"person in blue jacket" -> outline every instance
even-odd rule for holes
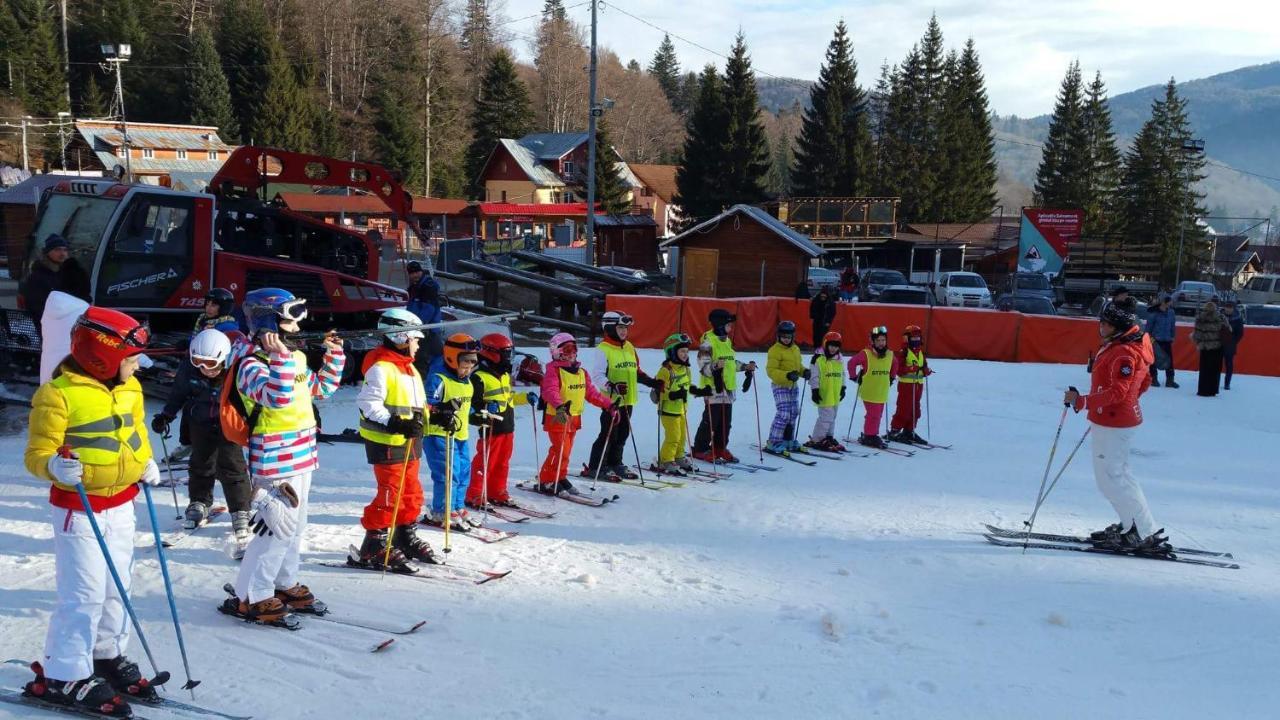
[[[193,337],[204,330],[213,329],[226,333],[242,331],[241,324],[236,315],[236,306],[233,294],[225,288],[213,288],[205,295],[204,312],[196,321],[192,334]]]
[[[406,265],[409,301],[406,309],[418,317],[424,324],[442,322],[442,316],[439,284],[429,273],[425,272],[421,263],[414,261]],[[427,329],[425,339],[420,345],[414,364],[425,377],[430,368],[433,360],[441,356],[443,349],[442,335],[440,329]]]
[[[1168,293],[1161,293],[1157,304],[1149,306],[1146,330],[1157,349],[1157,359],[1150,372],[1153,387],[1161,387],[1157,370],[1163,365],[1165,372],[1165,386],[1176,389],[1180,386],[1174,381],[1175,373],[1173,362],[1173,345],[1176,335],[1176,314],[1171,305],[1171,298]]]

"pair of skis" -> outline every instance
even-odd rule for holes
[[[1130,557],[1173,562],[1228,569],[1239,569],[1231,553],[1179,547],[1174,547],[1170,555],[1156,555],[1138,554],[1096,547],[1089,538],[1081,536],[1059,535],[1043,533],[1030,533],[1002,528],[987,524],[984,538],[992,544],[1003,547],[1046,549]]]
[[[63,714],[99,718],[111,717],[86,708],[54,704],[29,695],[21,690],[0,688],[0,701],[16,705]],[[186,714],[219,718],[223,720],[252,720],[252,716],[240,716],[176,700],[163,696],[159,696],[153,701],[129,697],[131,706],[147,705],[180,714]],[[5,664],[35,668],[40,663],[17,659],[7,659]],[[133,713],[132,720],[146,720],[143,716]]]
[[[905,457],[910,457],[915,455],[914,451],[907,450],[891,446],[886,443],[885,447],[874,448],[860,444],[857,438],[847,437],[842,440],[847,443],[856,444],[862,447],[867,447],[871,454],[883,453]]]
[[[359,549],[353,545],[348,547],[348,554],[344,562],[328,561],[318,561],[313,563],[321,566],[344,569],[354,569],[394,575],[400,577],[428,581],[460,582],[475,585],[481,585],[507,577],[512,571],[485,570],[466,566],[424,563],[414,564],[415,572],[409,573],[397,573],[370,566],[359,561]]]
[[[580,491],[578,495],[574,495],[562,489],[556,496],[548,495],[536,487],[540,483],[536,480],[517,483],[516,487],[524,491],[546,497],[552,497],[582,505],[594,507],[600,507],[617,501],[621,497],[616,494],[612,495],[595,495]]]

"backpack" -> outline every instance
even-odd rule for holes
[[[229,441],[246,448],[261,413],[261,404],[255,406],[252,412],[246,411],[242,397],[236,386],[236,380],[241,364],[253,354],[249,354],[238,359],[228,371],[220,393],[219,414],[223,436]]]

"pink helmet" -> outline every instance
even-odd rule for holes
[[[550,339],[549,343],[551,359],[554,361],[563,361],[570,355],[562,350],[567,345],[572,345],[574,348],[572,355],[576,357],[576,339],[569,333],[562,332],[556,334]]]

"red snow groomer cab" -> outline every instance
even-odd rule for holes
[[[366,324],[370,313],[408,302],[405,290],[379,283],[380,239],[291,211],[266,197],[273,186],[317,186],[358,188],[380,198],[400,222],[412,225],[411,198],[385,168],[375,165],[250,146],[235,149],[203,193],[181,192],[158,186],[91,179],[61,182],[49,190],[41,202],[21,275],[28,274],[47,235],[59,233],[69,241],[71,255],[87,274],[92,304],[151,316],[152,324],[185,325],[182,315],[203,308],[205,295],[212,287],[225,287],[241,300],[248,289],[278,286],[306,299],[310,314],[344,325]]]

